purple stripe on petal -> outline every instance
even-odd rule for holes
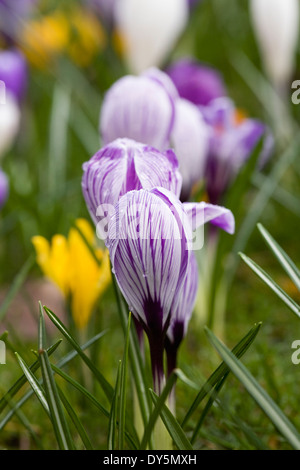
[[[118,138],[129,138],[152,146],[161,150],[165,150],[168,146],[172,123],[174,118],[174,104],[169,95],[161,84],[154,80],[145,76],[125,76],[119,80],[110,88],[106,94],[103,104],[100,117],[100,130],[104,143],[107,144]]]
[[[0,52],[0,80],[4,82],[7,91],[13,94],[15,98],[19,101],[23,98],[26,89],[27,83],[27,66],[26,61],[24,57],[21,52],[12,49]]]
[[[199,226],[199,224],[204,224],[209,222],[216,226],[217,226],[230,234],[233,234],[235,230],[235,220],[233,215],[231,211],[224,207],[207,203],[205,202],[198,203],[183,203],[186,212],[190,220],[193,230],[196,230]]]
[[[8,196],[9,189],[9,185],[7,177],[5,173],[0,169],[0,209],[2,208],[6,201]]]

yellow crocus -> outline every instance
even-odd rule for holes
[[[37,256],[36,260],[44,274],[58,286],[66,298],[70,300],[71,311],[74,322],[78,329],[82,329],[87,325],[96,302],[101,296],[111,282],[111,274],[110,269],[109,254],[107,249],[103,250],[95,245],[96,240],[94,232],[88,221],[84,219],[77,219],[75,224],[77,228],[71,228],[69,232],[68,238],[61,235],[56,235],[52,238],[51,243],[43,237],[39,236],[32,237],[32,240]]]

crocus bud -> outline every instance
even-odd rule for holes
[[[182,178],[179,172],[177,158],[172,150],[168,150],[162,153],[154,148],[134,141],[129,139],[117,139],[99,151],[87,162],[83,166],[83,170],[82,187],[85,200],[91,216],[95,223],[99,222],[97,215],[97,208],[109,211],[126,192],[136,189],[151,189],[157,186],[163,187],[171,191],[175,194],[179,195],[181,190]],[[104,215],[98,210],[98,216]]]
[[[13,95],[5,92],[3,93],[4,97],[4,101],[0,100],[0,157],[9,149],[13,142],[16,136],[19,129],[20,121],[20,110],[18,105]]]
[[[299,4],[298,0],[251,0],[250,5],[253,24],[265,69],[272,83],[279,89],[285,88],[293,72],[298,43],[299,25]]]
[[[273,146],[273,139],[266,126],[259,121],[246,118],[236,110],[232,101],[226,98],[222,98],[213,101],[210,106],[206,107],[204,111],[204,115],[207,123],[210,127],[212,132],[208,157],[206,161],[205,178],[206,189],[210,200],[213,204],[218,204],[221,198],[229,185],[233,180],[251,155],[260,139],[265,135],[264,145],[259,160],[260,165],[264,164],[271,154]]]
[[[189,6],[186,0],[119,0],[116,4],[115,14],[116,26],[118,32],[124,43],[124,56],[130,70],[134,73],[140,73],[149,67],[156,66],[160,66],[170,52],[187,24],[189,12]]]
[[[202,180],[204,176],[205,166],[209,148],[210,131],[204,120],[200,111],[193,103],[183,99],[178,99],[175,103],[175,119],[171,137],[171,144],[175,151],[179,162],[179,169],[181,173],[183,181],[182,187],[181,200],[184,201],[188,199],[194,184]]]
[[[211,67],[197,62],[194,60],[188,58],[184,58],[172,64],[167,70],[168,74],[177,88],[179,95],[197,105],[207,106],[212,100],[221,97],[226,96],[226,89],[222,77],[218,71]]]
[[[149,191],[142,189],[129,192],[120,198],[119,202],[115,207],[108,224],[108,236],[106,242],[110,255],[113,271],[121,291],[132,313],[144,328],[149,340],[155,389],[160,393],[163,381],[163,352],[165,345],[165,337],[174,315],[179,316],[178,309],[182,303],[181,295],[185,295],[182,288],[188,272],[191,255],[190,243],[193,237],[192,223],[189,212],[173,193],[163,188],[154,188]],[[206,217],[204,213],[202,217],[196,217],[200,225],[206,223]],[[216,210],[216,216],[220,217],[220,209]]]
[[[155,147],[161,150],[165,150],[169,145],[169,140],[174,118],[174,103],[169,93],[161,82],[145,75],[146,76],[126,76],[118,80],[107,92],[102,106],[100,118],[100,131],[104,145],[118,138],[129,138]]]
[[[22,53],[15,49],[0,51],[0,79],[4,84],[6,92],[11,93],[19,102],[23,97],[26,89],[27,81],[27,66],[26,61]]]
[[[9,185],[7,177],[5,173],[0,169],[0,209],[2,208],[6,201],[8,196],[9,189]]]

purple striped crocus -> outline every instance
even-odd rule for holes
[[[187,321],[183,320],[184,324],[181,333],[175,333],[173,320],[181,323],[186,312],[179,312],[186,304],[184,286],[189,289],[190,276],[195,267],[190,246],[193,235],[191,214],[196,211],[187,210],[174,193],[162,188],[154,188],[150,190],[143,189],[131,191],[122,196],[111,215],[108,225],[108,236],[106,242],[109,251],[114,274],[123,295],[128,304],[130,310],[143,327],[149,340],[153,378],[156,392],[160,394],[164,381],[163,357],[166,335],[170,327],[170,337],[179,341],[179,334],[183,338]],[[223,208],[216,208],[216,218],[220,217],[221,209],[227,213],[228,218],[232,219],[232,213]],[[198,218],[199,224],[205,223],[208,215],[204,213],[202,218]],[[212,211],[208,216],[211,220]],[[195,295],[190,291],[191,296]]]
[[[4,82],[6,92],[10,93],[20,102],[24,96],[26,90],[27,84],[27,78],[28,74],[27,65],[25,58],[21,52],[15,49],[6,50],[0,51],[0,81]]]
[[[259,160],[260,167],[265,164],[271,154],[273,147],[273,138],[268,130],[266,125],[257,120],[247,118],[236,109],[232,101],[226,97],[214,100],[208,107],[203,108],[204,115],[205,119],[211,130],[210,150],[206,161],[205,176],[206,189],[211,203],[218,204],[227,188],[236,176],[242,167],[248,159],[261,138],[265,135],[264,145]]]
[[[100,221],[99,216],[104,216],[103,211],[111,211],[122,195],[134,189],[151,189],[157,186],[163,187],[171,191],[175,194],[179,194],[181,189],[182,179],[178,169],[178,162],[173,150],[168,150],[161,152],[152,147],[142,144],[130,139],[117,139],[97,152],[83,167],[82,190],[88,209],[93,220],[96,224]]]
[[[226,96],[227,94],[223,79],[220,73],[215,68],[198,62],[189,58],[183,58],[170,65],[166,71],[169,76],[172,80],[176,87],[180,96],[185,99],[197,105],[206,106],[213,100],[220,97]]]
[[[171,146],[174,150],[179,162],[179,169],[183,177],[182,199],[186,200],[191,192],[193,185],[203,177],[203,170],[208,150],[209,131],[197,106],[180,97],[173,83],[167,74],[155,68],[150,68],[139,76],[127,76],[120,79],[110,88],[105,97],[101,111],[100,120],[100,132],[104,145],[118,138],[126,137],[155,147],[163,151]]]
[[[8,180],[6,174],[0,169],[0,209],[2,208],[6,201],[8,196],[9,188]]]

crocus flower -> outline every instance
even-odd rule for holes
[[[198,62],[192,59],[184,58],[170,65],[166,71],[172,80],[176,87],[180,96],[188,100],[197,105],[206,106],[213,100],[220,97],[226,96],[226,89],[221,74],[212,67]]]
[[[100,134],[105,145],[118,138],[130,138],[146,144],[151,145],[161,150],[165,150],[168,145],[174,120],[174,102],[164,85],[161,82],[146,75],[136,76],[129,75],[123,77],[113,84],[106,94],[101,110],[100,121]],[[165,80],[170,80],[165,76]],[[173,86],[171,82],[170,87]]]
[[[213,101],[210,106],[206,107],[204,113],[205,118],[212,131],[209,154],[206,161],[205,176],[206,189],[211,203],[218,204],[228,186],[236,176],[243,165],[248,159],[261,138],[266,135],[262,152],[259,158],[260,165],[263,165],[270,156],[273,146],[273,139],[266,126],[262,123],[254,119],[245,118],[242,114],[237,111],[232,101],[226,98],[222,98]]]
[[[154,188],[150,190],[143,189],[131,191],[122,196],[115,207],[108,224],[108,236],[106,242],[110,255],[113,271],[121,291],[128,304],[130,310],[143,327],[149,339],[154,386],[156,391],[160,394],[164,380],[163,363],[163,354],[166,334],[181,301],[180,292],[185,281],[189,268],[191,253],[190,244],[192,237],[192,223],[185,207],[173,193],[163,188]],[[198,218],[201,224],[205,223],[205,213],[202,218]],[[229,219],[233,217],[231,213],[227,211]]]
[[[66,300],[70,300],[70,305],[73,319],[77,328],[82,329],[86,326],[89,320],[96,302],[103,294],[111,281],[110,266],[108,251],[95,246],[95,236],[94,231],[90,224],[84,219],[78,219],[76,222],[76,228],[71,228],[67,239],[62,235],[56,235],[52,238],[51,245],[45,237],[37,236],[33,237],[32,241],[36,251],[38,264],[45,275],[59,287]],[[93,257],[90,248],[95,251]]]
[[[189,12],[189,6],[186,0],[119,0],[115,6],[115,23],[117,31],[123,41],[124,57],[130,71],[134,73],[140,73],[146,69],[153,66],[160,66],[172,49],[187,24]]]
[[[27,68],[27,64],[25,58],[21,52],[15,49],[8,50],[0,51],[0,81],[4,82],[6,91],[10,93],[19,101],[23,98],[26,89],[27,83],[27,77],[28,73]]]
[[[88,209],[93,220],[96,224],[100,220],[97,216],[97,210],[99,206],[108,211],[114,207],[122,195],[134,189],[151,189],[156,186],[160,186],[170,190],[176,194],[180,192],[182,179],[178,169],[178,162],[173,150],[168,150],[162,153],[154,148],[134,141],[130,139],[117,139],[97,152],[90,160],[83,165],[83,172],[82,185],[83,193]],[[99,216],[104,214],[98,213]]]
[[[0,169],[0,209],[2,208],[6,201],[8,196],[9,186],[8,180],[6,174]]]
[[[201,112],[194,104],[180,98],[172,80],[163,72],[155,68],[150,68],[139,76],[126,76],[117,81],[107,92],[102,107],[100,117],[100,132],[104,145],[118,138],[127,137],[163,150],[172,147],[179,161],[179,168],[183,177],[183,191],[182,198],[187,199],[191,192],[193,186],[203,175],[203,170],[208,148],[209,131],[202,117]]]
[[[209,128],[205,122],[199,109],[192,103],[184,99],[178,99],[175,103],[175,119],[170,139],[171,145],[175,150],[179,163],[179,169],[181,173],[183,183],[182,185],[181,200],[184,201],[188,200],[193,186],[204,178],[204,171],[209,148],[209,142],[210,132]]]
[[[298,0],[251,0],[250,4],[250,8],[254,30],[256,35],[265,69],[272,83],[279,89],[285,88],[289,81],[294,69],[296,53],[298,45],[299,25],[299,4]]]

